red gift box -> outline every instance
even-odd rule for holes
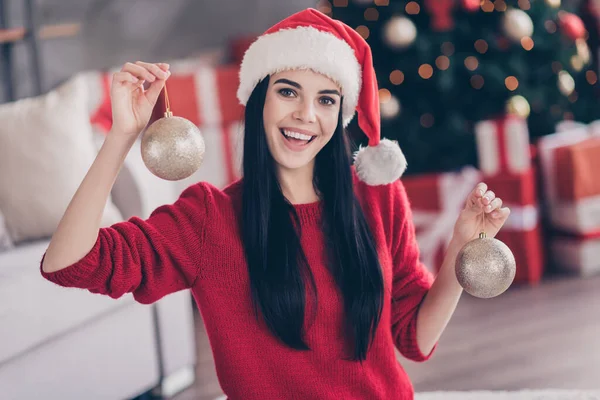
[[[503,204],[511,209],[511,214],[496,238],[506,244],[514,254],[517,265],[515,283],[528,283],[533,284],[539,282],[544,272],[544,262],[541,231],[539,223],[535,176],[532,168],[520,175],[506,175],[484,178],[478,170],[467,167],[460,172],[424,175],[404,178],[403,180],[411,205],[422,262],[433,272],[437,272],[442,264],[447,246],[452,236],[454,226],[468,196],[481,179],[503,200]]]
[[[551,239],[550,247],[554,265],[558,270],[581,276],[590,276],[600,273],[600,230],[599,232],[591,233],[584,236],[578,236],[563,234],[558,234]]]
[[[494,177],[485,178],[486,183],[496,196],[502,199],[504,207],[510,208],[511,213],[508,219],[495,238],[506,244],[514,254],[517,268],[514,282],[534,284],[540,281],[544,272],[544,264],[543,240],[540,222],[535,170],[531,168],[523,173],[516,175],[501,175]]]
[[[577,201],[587,197],[600,195],[600,180],[597,175],[600,170],[600,137],[592,137],[581,142],[569,146],[561,147],[556,149],[554,162],[556,163],[556,194],[559,201]]]
[[[175,116],[179,116],[188,119],[199,127],[217,126],[242,120],[244,116],[244,108],[239,102],[236,95],[239,81],[239,66],[232,65],[230,66],[219,66],[218,68],[204,67],[198,69],[192,73],[183,73],[179,74],[173,73],[166,83],[171,110]],[[161,113],[165,111],[164,95],[160,95],[156,107]]]
[[[243,147],[243,123],[239,121],[238,122],[230,123],[219,126],[209,126],[200,128],[202,133],[207,151],[205,153],[201,167],[194,174],[178,183],[181,190],[194,183],[201,181],[210,183],[218,188],[222,188],[241,177],[241,167]]]
[[[259,38],[255,35],[245,35],[233,38],[229,43],[229,50],[232,63],[241,64],[245,53],[252,43]]]
[[[597,176],[600,166],[600,137],[592,134],[593,130],[582,127],[577,127],[572,130],[546,136],[540,139],[538,143],[543,176],[544,188],[549,216],[554,228],[575,234],[583,235],[600,230],[600,181]]]
[[[531,166],[531,153],[529,139],[529,132],[526,120],[514,115],[505,115],[495,119],[487,120],[478,122],[475,126],[475,131],[479,164],[479,168],[485,176],[493,176],[503,173],[517,174],[527,171]]]
[[[452,236],[455,223],[467,197],[481,179],[481,175],[479,171],[471,167],[466,167],[459,172],[420,175],[403,178],[403,182],[410,200],[420,253],[422,262],[433,272],[437,272],[442,264],[445,251]]]
[[[182,189],[188,184],[199,181],[206,181],[218,187],[223,187],[241,177],[241,157],[243,130],[240,120],[243,115],[243,109],[236,97],[238,79],[238,66],[228,66],[215,68],[204,66],[196,69],[192,72],[174,72],[167,82],[167,87],[171,111],[174,115],[186,118],[200,127],[207,149],[202,165],[196,173],[181,181]],[[111,72],[95,72],[87,77],[89,86],[91,121],[97,131],[107,133],[112,125],[112,114],[110,98]],[[154,109],[149,124],[163,117],[166,109],[164,90],[160,96]]]
[[[237,91],[239,80],[239,66],[234,65],[215,67],[201,66],[190,72],[173,72],[166,84],[171,110],[175,116],[186,118],[198,126],[219,126],[237,122],[244,118],[244,108],[237,99]],[[91,102],[95,103],[91,112],[91,121],[94,126],[104,133],[108,132],[112,125],[112,113],[110,101],[110,89],[112,72],[95,73],[91,78],[90,83],[94,93]],[[164,90],[157,102],[152,121],[163,116],[165,111]]]

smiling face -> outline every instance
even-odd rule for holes
[[[293,170],[308,167],[312,170],[316,154],[329,142],[337,127],[340,109],[341,91],[340,87],[327,77],[309,70],[294,70],[280,72],[271,76],[263,110],[263,117],[268,147],[274,159],[279,170]]]

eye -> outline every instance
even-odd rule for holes
[[[283,88],[278,91],[278,93],[285,97],[291,97],[295,95],[295,91],[294,91],[291,89],[287,88]]]
[[[335,100],[330,97],[322,97],[321,100],[323,103],[324,104],[330,106],[336,104]]]

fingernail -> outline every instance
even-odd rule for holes
[[[499,212],[498,211],[494,211],[492,214],[492,216],[496,217],[499,216]]]
[[[491,211],[492,208],[491,205],[487,205],[489,206],[486,206],[486,210],[489,211]]]
[[[489,202],[490,200],[488,196],[486,196],[485,195],[484,200]]]
[[[480,189],[479,192],[480,196],[483,196],[484,193],[483,190]]]

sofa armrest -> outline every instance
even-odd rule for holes
[[[180,191],[176,183],[159,178],[154,175],[148,170],[143,161],[141,154],[141,140],[138,139],[133,146],[126,158],[124,165],[119,174],[111,191],[113,202],[121,212],[125,219],[135,216],[142,218],[148,218],[157,207],[175,202],[180,195]]]
[[[161,376],[159,388],[162,396],[169,398],[192,384],[195,379],[195,367],[197,360],[197,349],[195,337],[194,313],[192,305],[192,297],[189,291],[182,291],[167,296],[152,306],[153,310],[157,344],[157,350],[159,362],[159,372]]]

